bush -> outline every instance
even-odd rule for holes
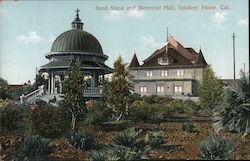
[[[130,111],[130,115],[133,119],[138,120],[148,120],[155,114],[156,110],[154,106],[155,105],[151,105],[143,101],[136,101],[132,106],[131,110]]]
[[[142,100],[150,104],[158,103],[163,102],[165,98],[157,95],[151,95],[149,96],[145,96],[141,97],[144,99]]]
[[[39,135],[43,137],[50,138],[56,138],[62,135],[65,130],[64,123],[64,121],[61,115],[59,107],[52,106],[50,105],[45,105],[47,106],[40,107],[34,111],[28,111],[28,115],[30,115],[29,117],[25,118],[27,123],[27,125],[29,126],[28,130],[30,130],[34,133]],[[28,124],[32,124],[30,125],[28,125]]]
[[[103,161],[110,160],[114,161],[123,160],[144,160],[149,158],[147,154],[149,152],[147,151],[135,151],[133,148],[119,145],[112,145],[114,146],[107,147],[103,149],[99,150],[95,150],[91,151],[90,156],[90,160],[95,161]]]
[[[52,149],[49,145],[49,140],[41,137],[38,135],[33,135],[29,133],[27,134],[26,134],[22,143],[20,147],[17,152],[15,160],[21,160],[28,157],[29,158],[34,158],[38,156],[43,157],[48,154],[52,152]]]
[[[112,110],[109,108],[108,107],[106,103],[104,102],[99,101],[95,101],[93,104],[93,105],[88,111],[88,112],[87,116],[86,121],[91,124],[96,124],[102,122],[109,121],[112,115]]]
[[[227,140],[214,135],[207,137],[200,145],[200,152],[199,156],[201,159],[208,160],[228,160],[233,159],[233,153],[235,146],[234,142],[231,140]]]
[[[69,141],[73,146],[79,149],[83,149],[87,150],[93,147],[94,145],[94,136],[89,132],[84,130],[80,130],[78,131],[72,132],[71,137],[70,135]]]
[[[191,100],[186,100],[184,101],[183,102],[183,108],[185,113],[198,113],[198,112],[201,108],[198,104]]]
[[[192,132],[196,132],[197,130],[193,122],[184,122],[186,123],[182,123],[182,129],[183,131]]]
[[[10,105],[3,107],[0,108],[0,126],[1,130],[15,130],[20,129],[21,125],[22,125],[21,123],[24,111],[23,107],[21,105],[13,104],[11,105]]]
[[[164,139],[162,133],[163,132],[157,131],[150,131],[152,132],[148,132],[145,137],[145,142],[152,147],[158,148],[161,147],[162,144],[164,144]]]
[[[141,133],[141,130],[136,130],[133,126],[133,128],[128,129],[115,135],[113,138],[113,140],[115,144],[129,147],[133,147],[138,149],[142,148],[145,144],[143,139],[139,138],[139,134]]]

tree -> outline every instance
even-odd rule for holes
[[[115,60],[114,67],[114,72],[111,81],[107,87],[104,93],[104,95],[108,104],[109,105],[110,105],[114,113],[117,114],[117,121],[119,121],[123,114],[128,111],[128,106],[129,98],[131,94],[131,90],[133,89],[132,77],[127,67],[127,64],[124,63],[122,58],[120,55],[116,61]]]
[[[216,121],[214,125],[215,128],[218,132],[220,129],[224,129],[232,131],[242,132],[246,134],[250,134],[250,92],[249,79],[249,75],[245,74],[246,73],[241,72],[241,76],[240,80],[236,82],[227,89],[226,92],[225,102],[223,102],[215,108],[216,112],[218,112],[218,116]]]
[[[79,59],[76,60],[76,61],[70,69],[65,80],[64,89],[65,87],[64,100],[64,106],[63,104],[64,110],[68,111],[71,115],[71,129],[73,130],[75,129],[76,121],[77,117],[81,114],[81,112],[85,110],[85,101],[83,97],[83,90],[84,90],[86,86],[86,81],[85,83],[84,77],[81,71],[80,66],[81,63]]]
[[[223,100],[223,90],[222,85],[219,80],[219,79],[215,74],[212,69],[211,65],[208,65],[208,67],[203,77],[200,87],[200,94],[199,98],[200,102],[202,108],[207,109],[212,109]]]
[[[1,78],[0,79],[0,99],[4,99],[8,96],[6,96],[6,92],[8,88],[8,84],[7,81]]]

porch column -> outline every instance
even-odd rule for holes
[[[59,93],[62,94],[62,75],[59,75]]]
[[[55,88],[54,74],[54,72],[52,72],[51,75],[51,94],[54,94]]]
[[[99,77],[98,74],[95,74],[94,77],[95,78],[94,81],[94,87],[98,86],[99,81]]]
[[[51,79],[51,75],[52,74],[48,73],[49,74],[48,79],[48,94],[52,93],[51,92],[51,81],[50,83]]]
[[[105,73],[103,73],[102,76],[102,84],[104,88],[105,82]]]

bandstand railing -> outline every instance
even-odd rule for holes
[[[42,96],[43,95],[45,91],[44,90],[44,85],[42,85],[38,87],[38,89],[26,95],[22,94],[20,97],[20,100],[21,104],[26,103],[24,102],[28,102],[39,96]]]

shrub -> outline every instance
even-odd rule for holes
[[[133,127],[117,134],[113,137],[113,140],[115,144],[129,147],[133,147],[138,149],[142,148],[145,144],[143,139],[139,138],[139,136],[141,132],[141,130],[137,130]]]
[[[152,132],[148,132],[145,137],[145,142],[152,147],[157,147],[157,148],[161,147],[162,144],[164,144],[164,139],[162,133],[163,132],[157,131],[150,131]]]
[[[108,109],[106,102],[96,101],[92,104],[94,105],[88,110],[88,112],[86,120],[88,123],[95,124],[102,122],[108,121],[111,117],[112,115],[112,111],[109,107]]]
[[[69,142],[75,147],[79,149],[83,149],[87,150],[93,147],[94,145],[94,136],[89,132],[84,130],[80,130],[78,131],[72,132],[71,136],[70,134]]]
[[[170,112],[173,113],[177,114],[178,113],[184,113],[184,111],[185,113],[183,104],[182,100],[180,100],[176,99],[176,100],[171,101],[170,106]]]
[[[64,121],[61,115],[59,107],[51,106],[52,105],[47,105],[43,107],[41,107],[39,108],[34,111],[28,111],[28,115],[30,115],[30,118],[28,118],[30,122],[31,125],[27,125],[31,128],[30,130],[34,133],[47,138],[56,138],[62,135],[65,127],[64,126]]]
[[[197,130],[193,122],[184,122],[186,123],[182,123],[182,129],[183,131],[192,132],[196,132]]]
[[[34,158],[38,156],[44,156],[52,152],[52,148],[49,145],[49,140],[41,137],[42,136],[37,135],[33,135],[29,133],[27,134],[26,134],[20,147],[17,152],[17,154],[15,160],[21,160],[28,157]]]
[[[15,104],[11,104],[13,105],[10,105],[3,107],[0,108],[0,126],[1,130],[15,130],[20,129],[21,125],[22,115],[23,117],[24,110],[22,106]]]
[[[203,141],[201,142],[200,147],[200,153],[199,155],[201,159],[208,160],[228,160],[233,159],[233,153],[235,146],[234,142],[231,140],[227,140],[214,135],[208,137]]]
[[[148,159],[149,148],[146,146],[145,137],[144,139],[140,138],[141,130],[137,130],[133,127],[117,134],[113,137],[113,140],[115,144],[108,146],[104,147],[103,149],[91,151],[90,156],[90,160],[135,160]]]
[[[135,148],[115,144],[108,147],[106,147],[100,150],[95,150],[91,151],[90,156],[90,160],[95,161],[113,160],[144,160],[149,158],[148,155],[149,149],[145,148],[145,149],[136,150]]]
[[[156,95],[152,95],[148,96],[144,96],[142,98],[144,99],[142,100],[150,104],[159,103],[164,101],[164,97],[163,97]]]
[[[185,113],[197,113],[201,108],[198,104],[191,100],[187,100],[183,101],[183,108]]]
[[[151,105],[143,101],[139,101],[141,102],[135,102],[135,103],[130,112],[131,117],[136,120],[147,120],[151,118],[155,114],[156,110],[154,105]]]

